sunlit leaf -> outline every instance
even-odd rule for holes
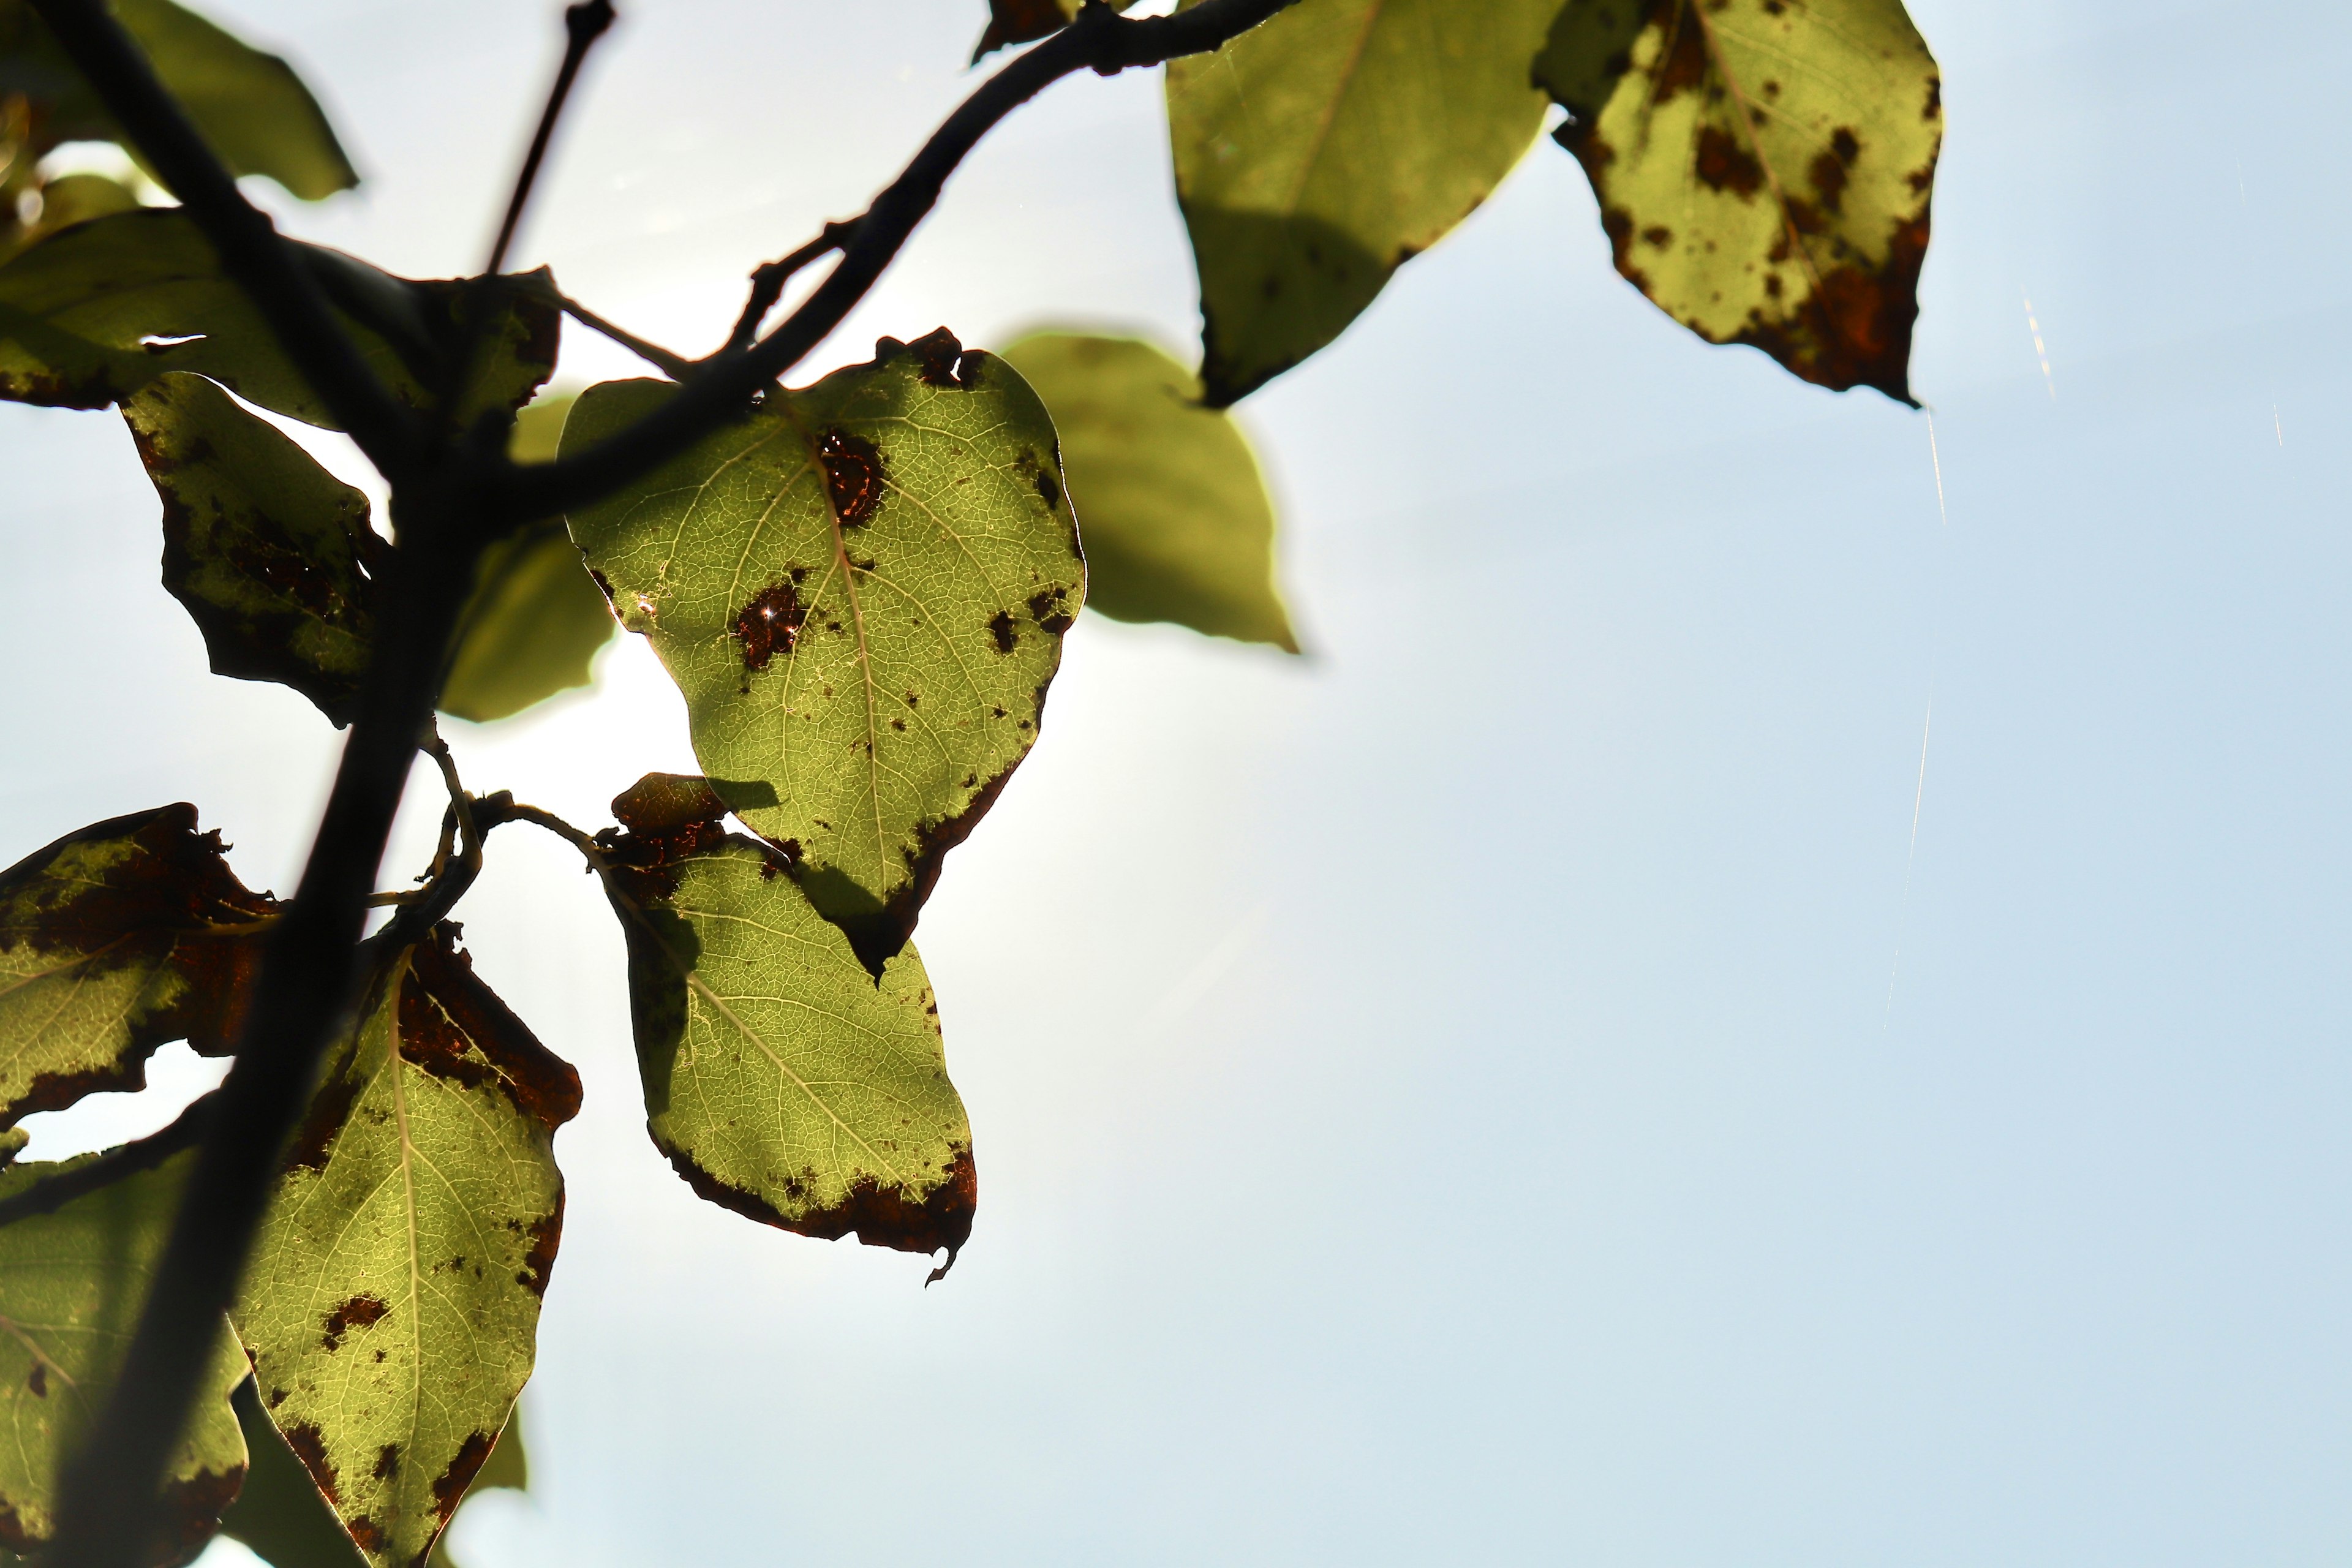
[[[1045,401],[1054,419],[1087,561],[1087,607],[1123,621],[1171,621],[1207,633],[1298,650],[1273,573],[1274,510],[1248,442],[1228,413],[1202,406],[1199,379],[1157,346],[1129,339],[1049,331],[1024,337],[1003,353]]]
[[[222,274],[213,248],[177,208],[124,212],[78,226],[34,246],[0,267],[0,398],[55,406],[97,408],[120,400],[166,371],[194,371],[219,380],[249,402],[313,425],[332,428],[332,418],[303,383],[244,293]],[[297,249],[335,304],[362,353],[396,396],[415,409],[432,408],[449,370],[438,358],[455,337],[459,283],[401,280],[334,250],[299,245]],[[562,316],[544,272],[503,278],[497,326],[476,340],[475,366],[460,382],[461,424],[486,409],[520,407],[552,371]]]
[[[1064,633],[1080,607],[1085,576],[1047,415],[1033,392],[998,358],[961,350],[943,330],[910,346],[885,339],[876,362],[838,371],[805,391],[771,394],[758,408],[618,496],[572,515],[572,529],[630,630],[645,633],[684,692],[696,753],[720,796],[754,829],[788,850],[806,892],[876,970],[911,929],[947,851],[968,833],[1032,744]],[[564,432],[567,454],[654,407],[675,391],[666,382],[606,383],[584,393]]]
[[[1434,243],[1480,203],[1523,154],[1540,129],[1544,98],[1529,86],[1528,65],[1560,0],[1311,0],[1287,9],[1215,52],[1170,63],[1167,97],[1178,190],[1200,274],[1204,327],[1203,380],[1212,405],[1228,405],[1334,340],[1376,296],[1398,266]]]
[[[822,1238],[856,1233],[863,1243],[914,1251],[959,1248],[970,1233],[977,1194],[969,1122],[946,1070],[935,1005],[919,958],[910,944],[886,963],[877,984],[837,929],[813,910],[773,848],[719,827],[726,807],[700,779],[651,774],[614,803],[626,833],[605,835],[609,892],[626,932],[633,1017],[652,1138],[703,1197],[766,1223]]]
[[[375,1568],[417,1568],[488,1454],[532,1366],[538,1316],[561,1229],[563,1188],[551,1152],[551,1132],[578,1110],[579,1082],[483,984],[442,938],[383,956],[357,1028],[332,1054],[263,1230],[234,1321],[253,1360],[262,1404]]]
[[[257,968],[259,928],[276,913],[272,899],[246,889],[226,866],[218,833],[196,833],[196,807],[183,803],[98,823],[70,834],[0,873],[0,1128],[33,1112],[60,1109],[92,1092],[141,1088],[147,1058],[162,1044],[184,1037],[202,1055],[223,1055],[236,1048]]]
[[[561,520],[550,520],[489,546],[478,566],[475,589],[458,621],[453,642],[453,662],[439,702],[442,711],[479,722],[508,717],[562,690],[590,684],[593,657],[615,635],[618,623]],[[544,398],[522,411],[513,433],[509,452],[519,462],[552,459],[573,396]]]
[[[1709,342],[1759,346],[1802,378],[1839,390],[1865,384],[1908,403],[1907,366],[1942,125],[1938,68],[1898,0],[1569,0],[1537,65],[1538,78],[1570,112],[1556,136],[1582,163],[1598,195],[1617,268],[1664,310]]]
[[[354,184],[358,179],[315,100],[283,59],[244,44],[208,20],[168,0],[113,0],[110,9],[145,50],[159,76],[232,174],[268,175],[298,197],[317,200]],[[20,90],[35,102],[45,130],[39,153],[64,141],[113,141],[129,145],[126,136],[24,0],[0,0],[0,92]]]
[[[76,225],[136,208],[141,205],[135,193],[119,181],[96,174],[84,173],[68,174],[39,184],[37,220],[21,237],[27,244]]]
[[[192,1150],[150,1170],[125,1177],[54,1209],[0,1226],[0,1546],[20,1554],[45,1543],[53,1533],[58,1469],[95,1423],[130,1343],[185,1180],[196,1156]],[[211,1534],[215,1520],[237,1489],[247,1455],[228,1395],[247,1369],[224,1323],[205,1366],[192,1427],[173,1454],[167,1470],[165,1534],[148,1554],[158,1564],[183,1561]],[[98,1157],[64,1162],[16,1163],[0,1172],[0,1199]]]
[[[236,679],[278,681],[304,693],[339,727],[352,718],[373,647],[372,573],[380,568],[389,545],[369,527],[369,503],[362,493],[335,479],[278,429],[247,411],[205,377],[175,373],[159,377],[123,402],[123,413],[163,505],[163,584],[190,612],[204,635],[214,672]]]

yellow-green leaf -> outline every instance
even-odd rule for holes
[[[1617,268],[1660,307],[1708,342],[1758,346],[1803,379],[1840,390],[1865,384],[1908,404],[1907,366],[1942,127],[1939,70],[1899,0],[1569,0],[1537,65],[1537,77],[1570,112],[1556,137],[1580,161],[1594,186]]]
[[[176,207],[119,213],[68,228],[0,265],[0,398],[54,406],[98,408],[121,400],[164,372],[191,371],[212,376],[249,402],[316,426],[333,428],[332,418],[302,381],[243,291],[224,276],[209,244]],[[437,359],[455,334],[459,282],[403,280],[323,247],[298,246],[298,252],[329,295],[364,357],[398,398],[414,408],[431,409],[446,368]],[[504,277],[496,329],[475,340],[475,363],[461,382],[461,425],[481,412],[521,407],[552,370],[562,316],[544,272]]]
[[[1178,191],[1200,275],[1204,332],[1203,378],[1212,405],[1226,405],[1334,340],[1374,298],[1398,266],[1435,242],[1477,205],[1518,160],[1540,129],[1544,98],[1529,85],[1528,68],[1560,0],[1304,0],[1213,53],[1172,61],[1167,68],[1167,98]]]
[[[904,941],[949,849],[970,831],[1033,742],[1065,631],[1081,606],[1085,575],[1047,414],[1031,389],[999,358],[961,349],[943,329],[910,346],[884,339],[875,362],[838,371],[804,391],[771,393],[758,408],[618,496],[573,514],[570,525],[628,629],[646,634],[684,693],[696,753],[721,798],[754,829],[787,850],[811,901],[845,930],[872,970]],[[567,454],[654,408],[676,389],[662,382],[605,383],[583,394],[564,431]]]
[[[475,587],[454,632],[452,665],[439,703],[442,711],[470,721],[488,721],[509,716],[564,689],[590,685],[593,658],[617,632],[615,617],[561,520],[550,520],[497,542],[485,551],[477,569]],[[521,411],[510,441],[510,454],[518,462],[552,459],[573,395],[543,398]]]
[[[1127,621],[1170,621],[1206,633],[1299,650],[1273,574],[1274,509],[1248,442],[1228,412],[1202,406],[1199,379],[1160,348],[1134,339],[1044,331],[1019,340],[1003,353],[1045,401],[1055,423],[1087,562],[1087,608]]]
[[[98,823],[63,837],[0,873],[0,1129],[33,1112],[62,1109],[91,1092],[141,1089],[147,1058],[162,1044],[184,1037],[202,1055],[224,1055],[236,1047],[257,969],[260,930],[276,912],[274,900],[246,889],[226,866],[218,832],[198,834],[196,807],[183,803]]]
[[[201,376],[173,373],[157,378],[123,402],[122,411],[163,505],[163,584],[183,604],[204,635],[214,672],[236,679],[278,681],[304,693],[339,727],[351,721],[373,647],[373,575],[390,547],[369,525],[369,503],[362,493],[335,479],[289,438]]]
[[[0,1226],[0,1546],[18,1554],[36,1550],[52,1536],[58,1470],[97,1420],[129,1346],[194,1154],[191,1150],[154,1168],[122,1178],[53,1210]],[[183,1562],[209,1537],[221,1510],[237,1491],[247,1454],[228,1395],[247,1369],[225,1322],[208,1359],[191,1428],[173,1453],[166,1473],[166,1533],[149,1554],[157,1564]],[[100,1157],[93,1155],[66,1162],[17,1163],[0,1171],[0,1199]]]
[[[604,836],[607,890],[626,931],[634,1026],[653,1141],[703,1197],[765,1223],[827,1239],[856,1232],[863,1243],[919,1252],[960,1248],[970,1233],[977,1194],[969,1121],[946,1070],[935,1005],[920,961],[910,943],[871,977],[840,931],[811,907],[773,848],[719,827],[727,807],[700,779],[650,774],[613,804],[627,832]]]
[[[374,1568],[418,1568],[488,1453],[532,1367],[538,1315],[561,1228],[563,1187],[551,1153],[551,1132],[578,1110],[577,1076],[541,1045],[448,946],[446,931],[436,940],[383,956],[358,1026],[330,1060],[257,1246],[234,1321],[253,1361],[263,1404]]]

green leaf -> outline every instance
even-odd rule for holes
[[[536,1322],[561,1229],[563,1187],[552,1156],[551,1132],[578,1110],[579,1082],[481,983],[442,930],[437,939],[383,955],[358,1026],[331,1058],[260,1238],[234,1320],[252,1358],[264,1405],[375,1568],[417,1568],[487,1457],[532,1367]]]
[[[214,250],[179,209],[163,207],[116,214],[63,231],[0,265],[0,398],[53,406],[100,408],[127,396],[161,374],[185,370],[212,376],[251,403],[321,427],[335,427],[242,291],[221,273]],[[446,372],[439,357],[455,336],[462,282],[402,280],[331,249],[298,244],[298,251],[331,297],[362,353],[397,397],[413,408],[430,409]],[[542,272],[501,278],[497,327],[477,342],[475,365],[462,380],[461,425],[486,410],[520,408],[552,370],[562,319],[551,279]]]
[[[149,56],[156,72],[232,174],[269,176],[298,197],[315,201],[357,184],[357,178],[318,104],[283,58],[251,48],[207,20],[167,0],[113,0],[112,11]],[[0,0],[0,90],[24,90],[37,107],[45,132],[36,158],[61,142],[92,140],[130,143],[119,126],[24,0]]]
[[[1376,296],[1396,268],[1435,242],[1479,205],[1522,155],[1540,128],[1544,98],[1528,85],[1528,65],[1560,0],[1498,0],[1471,7],[1455,0],[1309,0],[1282,12],[1214,53],[1171,61],[1167,71],[1167,98],[1179,198],[1192,237],[1201,284],[1208,402],[1224,407],[1334,340]]]
[[[1594,187],[1618,270],[1663,309],[1708,342],[1758,346],[1803,379],[1838,390],[1866,384],[1908,404],[1907,364],[1942,127],[1939,70],[1898,0],[1569,0],[1537,65],[1537,77],[1571,113],[1555,135],[1580,161]]]
[[[195,1152],[190,1150],[154,1168],[125,1177],[55,1209],[0,1226],[0,1545],[20,1554],[44,1544],[53,1533],[58,1472],[101,1411],[134,1330]],[[228,1396],[247,1369],[224,1323],[207,1364],[192,1427],[173,1456],[166,1472],[167,1531],[149,1556],[157,1564],[185,1561],[210,1535],[221,1510],[236,1492],[247,1456]],[[0,1172],[0,1199],[99,1157],[94,1155],[65,1162],[14,1164]]]
[[[572,516],[572,529],[629,629],[646,635],[684,693],[696,753],[719,795],[751,827],[785,848],[811,900],[846,931],[871,970],[904,942],[949,850],[969,832],[1032,744],[1062,639],[1082,600],[1085,571],[1063,489],[1052,423],[1034,393],[1001,359],[961,348],[943,329],[911,346],[883,339],[874,363],[840,370],[803,392],[772,392],[756,410],[621,494]],[[568,454],[656,406],[676,389],[663,382],[605,383],[584,393],[564,432]]]
[[[256,1383],[248,1377],[235,1392],[233,1401],[250,1456],[250,1468],[237,1499],[221,1517],[221,1530],[277,1568],[359,1568],[365,1562],[302,1462],[293,1453],[263,1409]],[[495,1489],[526,1489],[529,1479],[519,1404],[465,1495],[468,1499]],[[430,1561],[431,1568],[456,1568],[446,1550],[447,1531],[436,1541]]]
[[[234,679],[278,681],[305,694],[340,728],[352,718],[373,649],[372,573],[381,569],[390,545],[371,529],[366,496],[335,479],[283,433],[242,407],[207,379],[184,373],[160,376],[124,402],[123,414],[163,505],[163,584],[186,608],[205,636],[213,671]]]
[[[196,807],[182,803],[100,822],[67,836],[0,873],[0,1129],[35,1112],[62,1109],[89,1093],[142,1088],[145,1059],[162,1044],[184,1037],[201,1054],[218,1057],[235,1049],[257,967],[260,929],[276,912],[275,900],[247,889],[227,868],[218,833],[196,833]]]
[[[950,1250],[939,1279],[970,1234],[977,1194],[969,1120],[947,1073],[932,994],[915,948],[906,945],[872,978],[840,931],[813,909],[772,847],[719,827],[727,807],[701,779],[650,774],[613,804],[626,832],[604,834],[607,889],[626,933],[633,1020],[652,1138],[702,1197],[755,1219],[809,1236],[834,1239],[854,1231],[865,1244],[913,1251]]]
[[[66,175],[39,184],[40,206],[37,221],[26,236],[28,243],[79,224],[140,207],[136,194],[121,183],[97,174],[83,173]]]
[[[453,662],[439,701],[442,711],[470,721],[489,721],[511,715],[562,690],[591,684],[593,658],[617,632],[613,612],[561,520],[551,520],[489,546],[478,564],[472,595],[460,616],[453,641]],[[522,411],[512,436],[509,453],[519,461],[543,461],[553,458],[572,395],[542,399]]]
[[[1273,575],[1274,509],[1247,440],[1229,413],[1202,406],[1199,379],[1160,348],[1137,340],[1046,331],[1023,338],[1003,353],[1044,400],[1053,416],[1087,560],[1087,607],[1123,621],[1171,621],[1211,634],[1299,650]]]

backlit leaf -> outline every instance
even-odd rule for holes
[[[1939,70],[1898,0],[1568,0],[1536,71],[1572,117],[1555,134],[1583,165],[1597,193],[1617,268],[1662,308],[1707,341],[1759,346],[1802,378],[1838,390],[1866,384],[1908,404],[1907,365],[1942,126]]]
[[[244,44],[208,20],[168,0],[113,0],[111,11],[145,50],[156,72],[232,174],[269,176],[299,198],[317,200],[354,184],[358,179],[315,100],[283,59]],[[44,132],[36,157],[65,141],[129,141],[25,0],[0,0],[0,91],[23,90],[36,106]]]
[[[488,721],[509,716],[564,689],[589,685],[593,658],[617,632],[614,616],[561,520],[548,520],[488,547],[478,564],[473,595],[461,613],[453,639],[454,658],[440,700],[441,710],[468,721]],[[542,398],[521,412],[513,433],[509,452],[518,462],[551,460],[573,396]]]
[[[837,1237],[855,1231],[863,1243],[920,1252],[960,1248],[971,1230],[977,1192],[968,1120],[947,1073],[933,998],[917,952],[907,945],[872,978],[840,931],[813,910],[773,848],[719,826],[727,808],[700,779],[651,774],[614,803],[625,833],[605,835],[608,891],[626,931],[633,1018],[652,1138],[701,1196],[751,1217],[812,1237]]]
[[[448,947],[446,931],[437,939],[383,957],[358,1027],[331,1057],[261,1237],[234,1321],[253,1361],[263,1405],[375,1568],[417,1568],[486,1458],[532,1368],[537,1319],[561,1228],[563,1187],[551,1153],[551,1132],[578,1110],[579,1082],[473,974],[469,961]]]
[[[968,833],[1032,744],[1064,633],[1080,607],[1085,576],[1048,416],[1034,393],[1001,359],[961,349],[943,329],[911,346],[884,339],[876,362],[838,371],[804,391],[771,393],[758,408],[620,495],[572,515],[572,532],[608,586],[625,627],[646,635],[684,692],[696,753],[721,798],[755,830],[788,850],[805,891],[876,971],[911,930],[947,851]],[[606,383],[584,393],[564,432],[567,453],[641,416],[676,390],[664,382]]]
[[[125,1177],[57,1208],[0,1226],[0,1545],[20,1554],[45,1543],[53,1534],[58,1471],[94,1424],[126,1352],[195,1152],[190,1150],[155,1168]],[[158,1564],[184,1561],[211,1534],[218,1513],[237,1490],[247,1456],[228,1394],[247,1371],[225,1322],[205,1368],[192,1427],[173,1454],[166,1473],[166,1535],[149,1554]],[[97,1157],[63,1162],[18,1163],[0,1172],[0,1199]]]
[[[1274,509],[1246,438],[1227,412],[1202,407],[1199,379],[1159,347],[1131,339],[1047,331],[1023,338],[1003,353],[1045,401],[1055,422],[1087,561],[1087,608],[1127,621],[1171,621],[1207,633],[1299,651],[1273,574]]]
[[[251,403],[316,426],[333,428],[332,418],[303,383],[242,290],[223,276],[212,247],[177,208],[124,212],[80,225],[35,245],[0,267],[0,398],[54,406],[98,408],[120,400],[166,371],[191,371],[212,376]],[[418,410],[432,407],[446,370],[437,357],[453,332],[460,283],[403,280],[325,247],[298,245],[298,250],[333,301],[363,356],[398,398]],[[498,328],[478,340],[475,367],[461,380],[464,415],[520,407],[551,371],[560,335],[561,312],[544,272],[504,277]]]
[[[1480,203],[1524,153],[1540,128],[1544,98],[1528,84],[1528,67],[1560,0],[1307,0],[1212,53],[1171,61],[1167,69],[1167,98],[1178,191],[1199,269],[1204,326],[1203,379],[1211,404],[1225,406],[1334,340],[1377,295],[1397,266],[1433,244]]]
[[[369,527],[369,503],[362,493],[335,479],[289,438],[200,376],[174,373],[159,377],[123,402],[123,413],[163,504],[163,584],[187,609],[204,634],[214,672],[236,679],[278,681],[301,691],[340,727],[351,720],[373,652],[372,573],[380,567],[390,546]]]
[[[233,1051],[247,1009],[258,959],[260,927],[276,913],[272,899],[247,890],[228,868],[217,832],[197,834],[195,806],[183,803],[98,823],[68,835],[0,873],[0,1128],[27,1114],[70,1106],[88,1093],[142,1088],[146,1058],[162,1044],[184,1037],[202,1055]]]

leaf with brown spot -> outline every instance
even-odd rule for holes
[[[444,928],[423,944],[378,956],[361,1024],[332,1053],[316,1103],[323,1112],[301,1137],[312,1155],[285,1173],[233,1319],[271,1396],[269,1416],[289,1437],[354,1541],[375,1568],[419,1568],[489,1449],[532,1365],[537,1319],[562,1213],[562,1183],[552,1156],[551,1133],[578,1110],[579,1082],[479,981]]]
[[[1571,116],[1554,134],[1581,162],[1597,195],[1618,269],[1660,307],[1708,342],[1758,346],[1802,378],[1839,391],[1864,384],[1911,404],[1907,369],[1942,125],[1938,68],[1899,0],[1570,0],[1556,20],[1535,75]]]
[[[52,1535],[58,1468],[83,1440],[104,1405],[130,1342],[196,1152],[188,1151],[151,1170],[123,1178],[57,1208],[0,1226],[0,1547],[20,1555],[42,1546]],[[247,1467],[247,1449],[228,1397],[247,1369],[224,1324],[205,1366],[193,1426],[171,1456],[166,1474],[165,1534],[144,1553],[151,1564],[184,1563],[210,1536],[222,1510],[236,1494]],[[97,1157],[16,1164],[0,1173],[0,1199]]]
[[[204,635],[214,672],[235,679],[274,681],[301,691],[339,728],[351,721],[373,653],[374,579],[390,546],[370,528],[368,499],[330,474],[289,437],[202,376],[174,374],[158,377],[124,402],[123,414],[163,506],[163,584],[183,604]]]
[[[182,803],[93,825],[63,837],[0,874],[0,1129],[32,1112],[62,1109],[91,1092],[142,1088],[146,1058],[162,1044],[184,1037],[203,1055],[223,1055],[234,1049],[249,1003],[259,955],[261,928],[276,915],[275,900],[247,889],[228,868],[217,832],[198,834],[196,807]]]
[[[947,1073],[932,996],[918,953],[906,945],[872,978],[841,931],[819,916],[771,847],[717,827],[725,807],[713,796],[695,821],[675,808],[663,814],[658,829],[606,835],[606,888],[626,933],[633,1018],[652,1139],[699,1194],[735,1212],[805,1235],[835,1238],[855,1231],[865,1244],[920,1252],[959,1248],[969,1235],[977,1194],[968,1119]],[[672,782],[661,797],[677,806],[688,798]],[[615,811],[627,821],[639,806],[625,795]]]
[[[793,872],[876,971],[910,933],[947,849],[967,834],[1031,744],[1066,626],[1084,598],[1084,563],[1060,477],[1052,423],[1032,390],[1001,358],[961,349],[944,331],[908,345],[884,339],[873,363],[838,371],[803,391],[771,391],[755,411],[610,499],[572,513],[569,523],[591,566],[609,583],[625,627],[646,636],[684,693],[695,752],[719,795],[758,834],[799,847]],[[659,405],[676,387],[644,380],[604,384],[583,393],[564,430],[567,456]]]

